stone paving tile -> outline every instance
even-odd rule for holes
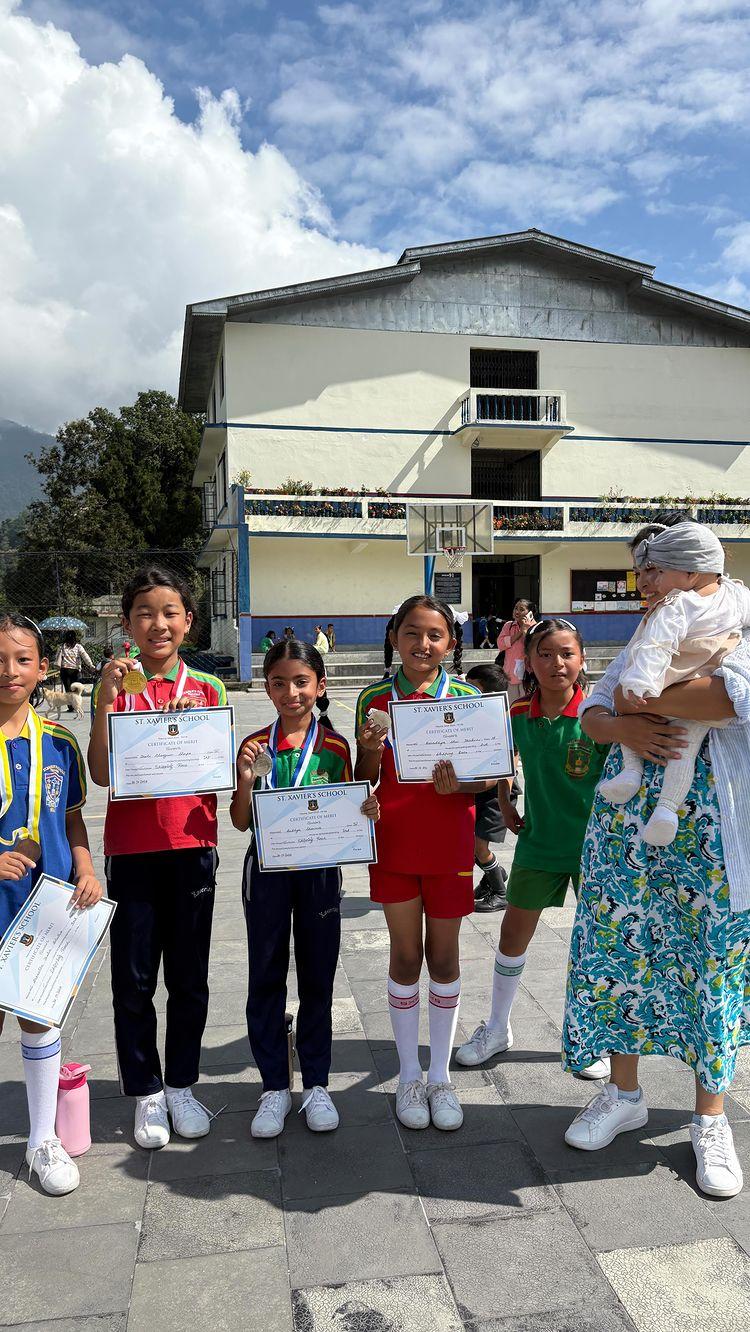
[[[477,1220],[519,1215],[524,1210],[554,1210],[561,1206],[556,1193],[546,1182],[544,1173],[529,1149],[523,1143],[511,1142],[458,1145],[450,1152],[436,1150],[412,1151],[410,1159],[417,1188],[430,1223],[460,1220]]]
[[[135,1155],[130,1147],[121,1146],[118,1151],[107,1155],[84,1155],[77,1160],[81,1178],[79,1188],[64,1197],[52,1198],[42,1191],[35,1175],[30,1181],[27,1170],[23,1169],[14,1190],[13,1205],[6,1214],[0,1234],[25,1234],[52,1229],[140,1222],[146,1197],[146,1183],[148,1161],[144,1154]]]
[[[61,1227],[24,1235],[22,1244],[13,1234],[0,1234],[0,1265],[6,1273],[1,1316],[6,1325],[95,1314],[123,1312],[127,1310],[137,1243],[136,1225],[118,1224],[68,1229]],[[11,1271],[13,1280],[6,1280]]]
[[[472,1320],[465,1324],[466,1332],[639,1332],[621,1305],[607,1303],[598,1300],[595,1308],[575,1306],[567,1309],[524,1314],[522,1328],[515,1314],[507,1318]],[[662,1332],[673,1332],[665,1327]],[[674,1332],[686,1332],[681,1328]]]
[[[744,1168],[746,1184],[742,1192],[732,1199],[715,1199],[703,1194],[698,1188],[695,1179],[695,1157],[686,1129],[679,1139],[661,1148],[672,1169],[714,1217],[717,1223],[731,1234],[745,1251],[750,1255],[750,1188],[748,1184],[748,1170],[750,1163],[750,1119],[733,1124],[733,1134],[736,1148],[741,1164]]]
[[[127,1321],[126,1313],[116,1314],[67,1319],[55,1319],[23,1324],[23,1332],[125,1332]]]
[[[429,1273],[442,1273],[441,1262],[418,1198],[398,1193],[371,1192],[367,1195],[346,1195],[318,1200],[286,1200],[285,1217],[290,1284],[292,1288]]]
[[[334,1193],[365,1194],[371,1190],[401,1190],[407,1193],[414,1192],[413,1177],[394,1125],[389,1123],[355,1127],[341,1127],[333,1133],[307,1134],[305,1138],[285,1133],[279,1138],[279,1158],[282,1176],[282,1191],[285,1199],[324,1198]]]
[[[213,1122],[211,1132],[207,1137],[193,1141],[181,1139],[174,1134],[167,1146],[151,1154],[150,1182],[177,1182],[210,1176],[227,1176],[242,1171],[278,1171],[277,1140],[261,1140],[250,1136],[250,1115],[240,1112],[226,1112]]]
[[[290,1294],[284,1249],[280,1247],[250,1252],[222,1253],[189,1259],[177,1259],[137,1264],[127,1332],[161,1332],[166,1329],[209,1328],[214,1332],[290,1332],[292,1327]]]
[[[138,1259],[142,1262],[279,1246],[284,1244],[284,1230],[279,1181],[275,1173],[262,1171],[193,1178],[165,1183],[153,1183],[148,1187]]]
[[[730,1238],[705,1240],[695,1243],[648,1249],[623,1249],[598,1255],[602,1269],[640,1332],[662,1332],[666,1329],[688,1329],[692,1332],[738,1332],[738,1328],[747,1327],[750,1307],[750,1259]]]
[[[564,1311],[582,1304],[611,1303],[611,1292],[596,1261],[569,1217],[562,1209],[555,1211],[523,1211],[511,1219],[488,1220],[481,1223],[449,1222],[435,1226],[433,1234],[457,1303],[467,1324],[495,1317],[500,1311],[512,1309],[522,1328],[529,1314],[557,1309]]]
[[[462,1332],[463,1326],[448,1284],[443,1276],[419,1275],[388,1279],[348,1283],[344,1286],[322,1286],[293,1291],[292,1300],[295,1332],[383,1332]]]
[[[651,1161],[627,1172],[601,1168],[558,1180],[556,1175],[552,1175],[558,1194],[590,1247],[596,1252],[625,1248],[639,1248],[725,1236],[726,1230],[718,1214],[714,1214],[684,1182],[678,1181],[666,1163]]]
[[[464,1123],[458,1132],[442,1131],[431,1125],[426,1129],[418,1131],[409,1130],[397,1123],[397,1128],[406,1151],[441,1150],[453,1150],[466,1148],[476,1143],[491,1143],[501,1141],[523,1141],[523,1135],[509,1108],[503,1104],[495,1087],[484,1084],[473,1087],[463,1087],[459,1096],[464,1115]],[[386,1098],[391,1105],[395,1118],[395,1096],[390,1095]]]

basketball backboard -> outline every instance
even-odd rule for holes
[[[446,548],[465,548],[466,554],[493,554],[493,509],[491,503],[481,502],[431,503],[414,501],[406,504],[407,526],[407,554],[417,556],[441,555]]]

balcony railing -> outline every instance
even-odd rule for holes
[[[572,500],[552,502],[499,500],[493,503],[494,540],[546,538],[572,540],[584,538],[625,540],[647,522],[661,521],[678,511],[712,526],[722,538],[750,538],[750,504],[701,502],[689,505],[676,501],[673,507],[660,501]],[[245,514],[249,532],[366,537],[372,535],[402,538],[406,532],[406,505],[411,495],[375,496],[292,496],[269,493],[245,496]],[[426,497],[422,502],[451,504],[471,502],[471,496]]]
[[[203,483],[201,490],[202,525],[204,529],[210,529],[215,526],[217,518],[217,506],[216,485],[215,481],[211,480]]]
[[[483,389],[470,389],[461,400],[461,426],[507,424],[547,426],[553,427],[566,425],[565,393],[536,390],[498,389],[490,391]]]

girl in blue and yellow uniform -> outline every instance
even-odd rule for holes
[[[456,675],[461,671],[462,631],[450,607],[428,595],[417,595],[402,603],[386,628],[385,665],[389,670],[395,648],[402,660],[394,681],[388,677],[362,691],[357,702],[357,778],[377,782],[382,815],[377,830],[378,864],[370,867],[371,899],[383,905],[390,936],[388,1005],[400,1062],[396,1115],[407,1128],[422,1129],[430,1124],[448,1130],[460,1128],[464,1116],[451,1083],[448,1069],[457,1021],[460,992],[459,933],[462,918],[474,910],[473,876],[475,815],[474,796],[497,783],[457,781],[451,762],[437,763],[432,782],[399,784],[392,750],[385,731],[367,716],[373,710],[387,713],[389,700],[478,695],[479,689],[447,674],[442,662],[451,651]],[[419,1056],[419,978],[425,954],[429,971],[430,1066],[425,1087]]]
[[[293,928],[299,1000],[296,1043],[305,1092],[303,1103],[308,1128],[317,1132],[334,1130],[340,1119],[326,1088],[331,1064],[333,986],[340,945],[341,869],[330,867],[292,871],[260,872],[254,840],[247,853],[243,874],[243,904],[248,934],[249,984],[246,1014],[251,1048],[262,1078],[263,1090],[251,1127],[253,1137],[278,1137],[291,1107],[285,1017],[290,936]],[[276,721],[245,737],[237,756],[237,787],[231,803],[231,821],[240,832],[252,826],[252,790],[265,785],[272,788],[309,787],[352,781],[351,760],[348,742],[333,730],[327,718],[328,703],[324,663],[315,646],[286,638],[267,651],[263,666],[266,691],[278,714]],[[361,806],[367,817],[378,819],[378,800],[372,795]],[[271,770],[256,777],[255,766],[262,752]],[[321,718],[313,716],[316,704]]]
[[[0,938],[4,935],[20,911],[42,873],[76,884],[73,903],[82,909],[100,900],[103,890],[95,876],[81,811],[85,802],[86,786],[82,758],[76,741],[65,727],[37,716],[34,707],[49,665],[39,627],[22,615],[0,615]],[[80,1173],[55,1134],[61,1044],[59,1029],[44,1028],[20,1017],[22,1056],[30,1120],[27,1162],[48,1194],[63,1195],[78,1187]],[[0,1032],[5,1017],[0,1011]]]

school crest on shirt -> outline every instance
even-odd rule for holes
[[[47,807],[53,815],[57,810],[62,792],[64,780],[64,771],[59,765],[50,765],[43,770],[44,791]]]
[[[590,767],[592,750],[590,745],[584,739],[579,739],[570,742],[567,749],[565,771],[568,776],[577,779],[584,777],[589,771]]]

